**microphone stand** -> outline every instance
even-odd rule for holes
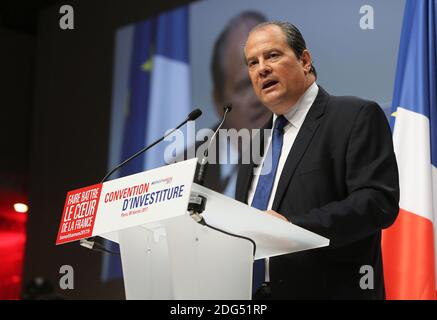
[[[208,162],[208,151],[217,134],[223,125],[226,119],[227,115],[232,109],[232,104],[228,104],[224,106],[224,114],[222,120],[219,125],[216,129],[214,133],[209,142],[208,146],[205,150],[202,158],[200,164],[197,176],[195,178],[194,182],[200,185],[204,186],[204,176],[207,168]],[[203,195],[196,193],[191,193],[189,202],[188,209],[192,218],[197,222],[201,224],[205,225],[206,223],[201,214],[204,211],[206,203],[206,199]]]
[[[109,177],[111,175],[117,170],[123,166],[127,163],[148,150],[165,139],[168,136],[177,130],[184,125],[189,121],[193,121],[200,117],[203,112],[199,109],[195,109],[188,115],[186,119],[175,128],[151,144],[143,148],[118,165],[107,173],[103,178],[100,183],[105,182]],[[86,238],[80,240],[80,245],[86,248],[93,250],[110,253],[111,254],[120,254],[119,252],[115,252],[108,249],[100,242],[101,237],[97,236]]]
[[[198,223],[209,228],[227,235],[238,238],[246,240],[252,243],[253,247],[253,255],[255,258],[256,248],[256,243],[251,239],[247,237],[231,233],[221,229],[215,227],[208,224],[205,220],[201,214],[205,210],[206,202],[206,197],[199,193],[192,192],[190,195],[190,198],[188,206],[188,211],[190,212],[190,216]],[[194,181],[196,183],[203,186],[204,182],[204,176],[208,163],[207,159],[208,155],[208,150],[217,134],[222,126],[226,119],[227,114],[232,110],[232,104],[227,104],[224,108],[224,113],[223,118],[221,122],[215,131],[210,141],[208,146],[204,152],[204,155],[201,161],[198,173]]]

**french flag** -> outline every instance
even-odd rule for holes
[[[407,0],[405,10],[399,51],[392,109],[393,113],[392,125],[394,146],[399,168],[400,182],[400,208],[399,215],[394,225],[384,231],[382,241],[385,282],[387,299],[436,299],[437,286],[436,278],[437,194],[437,101],[436,97],[437,87],[437,54],[436,50],[437,30],[436,20],[437,0]]]
[[[153,69],[151,73],[149,108],[147,119],[145,135],[145,142],[150,143],[161,137],[165,131],[172,129],[184,119],[192,109],[191,104],[190,77],[189,52],[189,6],[184,6],[161,15],[156,20],[156,39],[153,60]],[[155,146],[153,151],[145,154],[144,165],[144,170],[159,167],[174,161],[174,154],[166,154],[166,149],[172,143],[173,139],[166,140]],[[186,144],[178,144],[179,152],[184,152]],[[188,132],[181,129],[186,137]]]
[[[126,159],[144,146],[149,144],[161,137],[168,129],[172,129],[184,119],[191,110],[189,51],[188,7],[184,6],[162,14],[157,17],[136,24],[134,28],[133,43],[129,84],[129,100],[126,110],[121,159]],[[127,175],[162,166],[169,162],[163,157],[168,143],[164,141],[122,168],[121,169],[121,176]]]
[[[120,88],[125,94],[119,94],[117,108],[112,115],[113,128],[117,122],[120,130],[115,132],[121,132],[122,138],[119,149],[120,153],[111,163],[112,167],[131,156],[139,150],[155,141],[186,118],[191,109],[190,75],[189,56],[189,6],[183,6],[147,20],[135,24],[123,30],[119,34],[120,45],[131,46],[125,55],[129,57],[129,64],[123,59],[123,65],[128,64],[128,70],[119,73],[118,82],[126,74],[125,84],[127,88]],[[165,150],[173,141],[163,141],[121,168],[112,178],[124,176],[163,166],[173,159],[171,155],[165,159]],[[106,255],[103,264],[102,279],[107,280],[120,278],[122,274],[121,262],[119,257]],[[117,245],[111,243],[111,249],[118,252]],[[185,145],[181,145],[179,149],[184,150]],[[115,85],[114,88],[124,87]],[[113,133],[113,137],[119,136]]]

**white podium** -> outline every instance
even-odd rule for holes
[[[254,259],[260,259],[329,245],[329,240],[304,229],[264,213],[235,200],[193,183],[191,190],[205,196],[207,200],[203,217],[209,225],[225,231],[252,239],[256,244],[255,258],[253,254],[254,248],[250,241],[225,234],[197,223],[187,214],[183,216],[132,228],[100,236],[120,244],[126,299],[161,299],[200,300],[205,299],[250,300],[252,295],[252,268]]]
[[[77,240],[81,237],[98,236],[119,243],[121,255],[124,282],[127,299],[171,299],[190,300],[213,299],[250,300],[252,293],[252,268],[254,259],[260,259],[329,245],[329,240],[311,232],[196,184],[192,183],[196,164],[196,159],[183,162],[111,181],[106,183],[76,190],[68,193],[60,228],[57,244]],[[69,217],[85,205],[73,199],[84,199],[91,202],[90,191],[94,191],[97,204],[94,215],[95,224],[80,235],[69,228]],[[186,210],[190,193],[202,194],[206,199],[205,210],[202,214],[208,225],[226,232],[220,232],[195,222]],[[162,183],[169,185],[167,195],[172,192],[174,199],[158,203],[158,194],[163,191]],[[142,203],[143,209],[129,210],[134,200]],[[251,241],[232,235],[238,235],[252,240],[256,245],[256,251]],[[171,184],[179,186],[176,190],[170,189]],[[156,191],[161,183],[161,190]],[[136,204],[136,208],[142,208]]]

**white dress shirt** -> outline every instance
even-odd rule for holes
[[[319,89],[315,82],[305,91],[305,92],[297,102],[284,117],[290,122],[284,127],[284,131],[283,144],[275,178],[267,209],[270,210],[272,206],[279,180],[287,158],[300,128],[301,127],[310,108],[316,98]],[[263,167],[260,166],[254,170],[254,176],[248,194],[248,204],[251,204],[254,196],[259,177],[259,173]],[[271,143],[271,134],[268,138],[268,142],[265,149],[267,151]],[[278,116],[274,113],[273,118],[273,124]],[[264,152],[264,156],[268,153]],[[264,163],[264,157],[262,161]]]
[[[317,96],[319,89],[315,81],[305,92],[288,113],[284,114],[284,116],[289,122],[284,128],[283,144],[274,181],[267,208],[267,210],[271,210],[275,196],[278,184],[280,178],[286,161],[294,142],[310,108]],[[259,179],[259,174],[262,168],[262,165],[254,169],[254,176],[248,192],[248,204],[252,204],[252,202]],[[270,282],[269,273],[269,260],[267,257],[266,262],[266,273],[265,280]],[[267,151],[270,147],[271,141],[271,134],[268,138],[268,142],[265,148],[264,156],[267,155]],[[273,125],[278,116],[274,113],[273,118]],[[264,157],[261,161],[264,162]]]

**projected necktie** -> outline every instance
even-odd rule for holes
[[[268,205],[271,193],[277,170],[279,160],[283,143],[283,129],[288,124],[288,120],[282,115],[276,119],[272,134],[272,138],[269,150],[264,159],[263,165],[251,206],[260,210],[266,210]],[[261,259],[254,262],[253,275],[253,292],[256,292],[260,287],[264,281],[265,277],[265,259]]]

